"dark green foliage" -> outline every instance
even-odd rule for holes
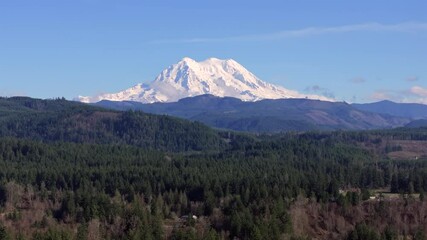
[[[382,240],[396,240],[398,239],[398,235],[396,231],[390,227],[386,227],[386,228],[383,233],[382,236]]]
[[[174,240],[197,240],[197,238],[196,233],[194,229],[182,230],[181,229],[176,231],[175,231],[172,238]]]
[[[79,240],[87,240],[88,238],[88,225],[85,223],[84,223],[80,225],[77,230],[76,239]]]
[[[37,232],[33,234],[32,240],[73,240],[72,235],[71,233],[66,231],[53,229],[50,229],[46,232]]]
[[[0,240],[9,240],[10,238],[10,237],[6,229],[3,225],[3,224],[0,223]]]
[[[402,151],[402,147],[400,145],[396,145],[390,146],[392,145],[386,145],[385,152],[386,153],[401,151]]]
[[[421,229],[418,229],[413,238],[415,240],[425,240],[427,236],[425,232]]]
[[[177,152],[192,151],[220,150],[225,148],[226,144],[224,140],[220,138],[216,132],[199,123],[193,123],[172,117],[151,115],[140,112],[119,112],[109,111],[83,104],[64,100],[42,100],[27,98],[0,98],[0,136],[7,136],[45,141],[61,141],[81,143],[113,144],[125,144],[154,149]]]
[[[6,198],[6,190],[2,184],[0,184],[0,208],[3,207],[7,199]]]
[[[360,196],[363,201],[367,200],[369,199],[371,195],[369,191],[370,190],[368,190],[365,188],[364,187],[361,191],[361,196]]]
[[[344,210],[353,206],[362,206],[369,197],[369,188],[391,188],[392,192],[404,193],[423,192],[427,190],[427,163],[425,159],[402,161],[383,159],[371,150],[360,147],[361,143],[380,147],[384,152],[385,139],[427,140],[427,130],[397,130],[360,132],[313,132],[258,136],[215,131],[197,123],[134,112],[113,112],[63,100],[36,100],[26,98],[0,99],[0,110],[5,114],[0,117],[0,133],[5,137],[0,137],[0,208],[8,202],[8,184],[32,187],[39,198],[56,206],[46,213],[59,224],[76,226],[73,233],[50,227],[47,220],[37,221],[32,225],[33,239],[84,239],[88,237],[89,223],[97,220],[104,228],[103,237],[114,239],[163,239],[169,233],[162,228],[166,222],[173,221],[173,239],[218,239],[223,237],[245,239],[281,239],[284,235],[293,236],[292,221],[288,209],[300,197],[307,197],[322,204],[335,201]],[[367,225],[360,224],[348,235],[348,239],[393,239],[397,233],[387,228],[381,234]],[[18,208],[5,214],[7,221],[16,222],[22,219]],[[202,221],[209,223],[204,226],[204,235],[197,231]],[[382,201],[378,206],[378,212],[386,211],[386,205]],[[351,189],[344,195],[339,191],[347,188]],[[193,215],[200,217],[203,221],[193,219]],[[412,236],[424,236],[411,231]],[[3,228],[5,236],[9,233]]]
[[[13,221],[19,221],[21,218],[21,214],[19,210],[14,210],[14,211],[7,214],[6,215],[6,219]]]
[[[296,198],[300,190],[322,201],[327,201],[335,195],[337,187],[347,182],[358,185],[360,175],[352,175],[359,172],[359,164],[369,160],[370,156],[367,152],[340,144],[331,144],[326,141],[313,141],[304,137],[296,138],[284,137],[278,140],[268,141],[249,141],[225,152],[188,155],[175,154],[169,155],[156,151],[148,151],[137,147],[121,145],[93,145],[58,142],[54,143],[44,143],[27,140],[9,139],[0,139],[0,182],[15,181],[23,185],[29,184],[40,190],[50,192],[58,190],[64,192],[60,208],[55,211],[53,215],[58,221],[85,223],[95,219],[112,224],[116,215],[129,220],[122,237],[127,236],[133,240],[141,237],[156,239],[163,237],[162,222],[172,211],[179,215],[191,215],[190,201],[202,203],[199,215],[211,215],[214,208],[223,208],[225,216],[224,223],[220,229],[230,231],[231,235],[246,238],[266,236],[270,239],[279,239],[282,233],[292,233],[291,221],[287,211],[287,199]],[[129,211],[123,208],[121,204],[109,200],[117,195],[133,204],[133,209]],[[231,200],[221,205],[220,197],[228,196]],[[180,237],[191,237],[193,233],[184,231]],[[137,202],[140,195],[144,195],[144,203]],[[352,198],[348,202],[357,204],[359,200]],[[83,235],[84,227],[78,232]],[[335,179],[333,183],[329,179]]]
[[[379,235],[376,231],[365,224],[357,224],[354,230],[351,232],[350,233],[347,238],[349,240],[380,240],[380,236]]]

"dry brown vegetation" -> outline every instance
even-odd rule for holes
[[[0,214],[0,222],[11,231],[12,236],[20,236],[30,240],[34,232],[39,231],[45,231],[49,226],[58,229],[65,229],[73,231],[76,230],[76,226],[72,224],[62,225],[52,217],[52,210],[59,208],[60,204],[61,203],[47,199],[41,199],[40,196],[37,196],[31,186],[25,186],[25,187],[14,182],[10,182],[5,185],[7,193],[7,200]],[[61,193],[58,193],[57,198],[59,199]]]
[[[358,223],[364,223],[381,232],[387,227],[394,229],[400,236],[403,240],[403,236],[413,236],[417,230],[421,229],[427,233],[427,202],[412,198],[405,199],[401,198],[381,201],[365,201],[355,206],[349,206],[343,207],[339,206],[335,203],[329,203],[323,204],[304,198],[299,198],[291,207],[290,212],[292,217],[293,229],[296,235],[308,237],[310,239],[345,239],[350,231],[353,230]]]
[[[405,159],[409,160],[414,159],[426,158],[427,156],[427,141],[402,140],[393,140],[389,143],[395,146],[400,146],[402,149],[402,151],[394,151],[387,154],[388,157],[392,159],[398,159],[400,160]]]
[[[376,139],[372,139],[368,141],[357,142],[357,145],[366,149],[378,156],[387,157],[393,160],[412,160],[423,159],[427,158],[427,141],[415,140],[408,140],[394,139],[391,137],[379,137]]]

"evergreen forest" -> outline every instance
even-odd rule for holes
[[[427,230],[427,200],[423,199],[427,188],[427,128],[404,128],[363,131],[331,131],[290,132],[273,134],[253,134],[213,129],[202,124],[168,116],[154,115],[136,111],[119,112],[60,99],[44,100],[19,97],[0,99],[0,239],[236,239],[425,239]]]

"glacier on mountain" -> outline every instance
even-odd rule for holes
[[[148,84],[138,84],[130,88],[117,93],[105,94],[89,97],[80,96],[76,99],[82,102],[91,103],[103,100],[120,101],[135,101],[144,103],[163,102],[175,102],[182,98],[206,94],[210,94],[221,97],[225,96],[238,98],[247,101],[255,101],[263,99],[298,98],[305,98],[332,101],[332,99],[322,96],[304,94],[262,81],[237,62],[231,59],[223,60],[215,58],[210,58],[204,61],[198,62],[190,58],[186,57],[176,64],[170,66],[159,74],[155,80]]]

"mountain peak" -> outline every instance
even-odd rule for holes
[[[200,62],[202,64],[236,64],[236,63],[238,64],[235,60],[231,59],[221,59],[213,57],[209,58],[205,60]]]
[[[325,100],[332,100],[322,96],[312,95],[306,95],[278,86],[263,81],[250,72],[236,61],[232,59],[226,59],[210,58],[199,62],[186,56],[177,63],[170,66],[161,72],[151,84],[139,84],[116,94],[105,94],[93,97],[79,97],[78,100],[85,102],[96,102],[104,99],[109,100],[118,101],[131,100],[145,103],[160,102],[174,102],[186,97],[191,97],[205,94],[209,94],[220,97],[225,97],[225,96],[238,98],[244,101],[255,101],[263,99],[296,98],[307,98]]]
[[[209,58],[204,61],[224,61],[224,60],[213,57]]]
[[[197,62],[193,59],[188,57],[184,57],[184,59],[183,57],[179,63],[195,63]]]

